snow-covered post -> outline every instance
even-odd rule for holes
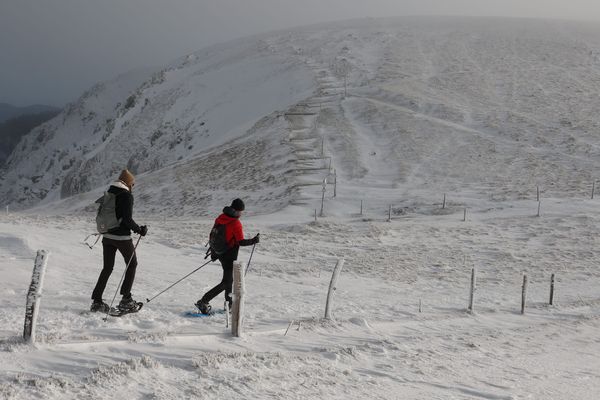
[[[464,211],[463,222],[466,222],[467,209],[465,206]]]
[[[325,313],[325,319],[332,319],[331,315],[333,296],[336,289],[336,284],[342,268],[345,262],[343,258],[338,260],[334,269],[330,283],[327,298]]]
[[[476,284],[476,271],[474,267],[472,269],[471,278],[470,293],[468,311],[473,314],[474,306],[474,295]]]
[[[6,214],[8,217],[9,213],[9,207],[10,206],[6,205]]]
[[[242,330],[244,309],[244,298],[245,290],[243,269],[244,271],[244,265],[238,262],[234,262],[233,267],[233,291],[232,318],[231,324],[232,330],[232,335],[239,338],[242,334]]]
[[[593,181],[592,189],[591,198],[592,199],[594,199],[595,187],[595,181]]]
[[[363,213],[363,200],[361,200],[360,205],[360,214],[362,217]]]
[[[555,280],[555,276],[554,272],[551,276],[550,288],[550,292],[549,305],[553,305],[554,301],[554,296]]]
[[[537,194],[537,200],[539,203],[540,199],[540,191],[539,186],[536,186]]]
[[[390,203],[388,213],[388,220],[386,221],[390,222],[391,222],[391,220],[392,206]]]
[[[334,189],[333,196],[335,199],[337,192],[337,173],[335,168],[334,171]]]
[[[321,206],[320,217],[323,217],[324,215],[324,201],[326,189],[327,182],[327,178],[325,178],[323,179],[322,188],[322,199]]]
[[[314,219],[316,223],[317,220],[317,211],[315,208],[314,213]]]
[[[522,293],[521,312],[521,314],[524,314],[525,312],[526,297],[527,291],[527,282],[528,282],[526,273],[523,276]]]
[[[42,250],[38,250],[34,266],[31,282],[27,296],[26,311],[25,316],[23,337],[25,341],[32,344],[35,343],[35,334],[37,321],[37,317],[39,312],[39,306],[43,285],[43,283],[49,252]]]
[[[538,201],[537,217],[540,217],[541,201]]]
[[[324,157],[324,138],[322,138],[321,147],[321,156]]]

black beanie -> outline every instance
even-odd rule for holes
[[[245,209],[245,205],[243,201],[241,199],[237,198],[238,199],[233,200],[231,205],[231,209],[232,208],[237,211],[242,211]]]

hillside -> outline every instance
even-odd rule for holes
[[[598,26],[572,23],[497,19],[399,18],[320,25],[245,39],[208,48],[184,57],[158,71],[132,73],[93,88],[51,122],[35,130],[17,147],[1,180],[0,202],[25,207],[103,188],[125,165],[140,175],[140,206],[151,212],[201,213],[238,193],[257,202],[264,212],[305,199],[305,184],[319,183],[328,174],[329,158],[340,179],[361,189],[373,187],[398,189],[472,192],[476,196],[521,198],[537,184],[558,197],[589,189],[599,154],[597,105],[600,83]],[[344,78],[348,85],[344,98]]]
[[[510,399],[595,400],[600,398],[600,319],[598,290],[600,274],[598,195],[590,196],[598,165],[598,105],[600,25],[526,20],[451,18],[369,19],[305,27],[222,44],[187,56],[161,69],[129,73],[92,89],[60,115],[27,137],[0,176],[0,202],[12,204],[0,217],[0,398],[77,399],[81,398],[332,399]],[[143,239],[134,234],[138,264],[132,295],[146,304],[139,313],[110,319],[89,311],[91,293],[104,262],[101,243],[90,249],[95,200],[124,164],[137,172],[134,219],[150,229]],[[223,278],[219,262],[205,265],[206,241],[217,214],[236,195],[247,202],[242,221],[246,238],[260,232],[260,244],[239,249],[239,261],[246,264],[243,336],[233,337],[225,313],[198,318],[187,315],[201,296]],[[50,251],[34,346],[22,341],[24,305],[34,257],[38,248]],[[116,302],[125,264],[119,255],[103,299]],[[323,318],[333,270],[341,258],[345,261],[334,290],[331,320]],[[213,309],[223,311],[222,294],[211,302]]]

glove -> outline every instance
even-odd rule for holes
[[[138,232],[141,236],[145,236],[147,233],[148,229],[146,225],[142,225],[144,226],[140,226],[139,232]]]
[[[260,241],[259,235],[261,234],[257,233],[255,237],[251,240],[253,240],[253,244],[258,244]]]

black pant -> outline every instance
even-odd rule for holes
[[[232,300],[231,296],[233,279],[233,263],[235,259],[231,257],[224,257],[219,259],[223,269],[223,277],[221,282],[211,289],[202,297],[201,302],[208,303],[223,291],[225,291],[225,299],[231,307]]]
[[[121,295],[128,297],[131,295],[131,289],[135,276],[137,264],[137,260],[134,249],[133,240],[116,240],[103,238],[102,242],[103,248],[103,267],[92,295],[92,299],[97,300],[102,300],[103,293],[114,266],[116,251],[118,250],[124,258],[125,264],[129,263],[120,291]]]

